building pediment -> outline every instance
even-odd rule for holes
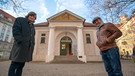
[[[49,22],[52,21],[85,21],[85,19],[67,10],[65,10],[59,13],[54,15],[47,19]]]

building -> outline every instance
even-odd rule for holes
[[[13,23],[15,19],[16,18],[11,15],[0,9],[0,59],[8,59],[10,53],[11,47],[12,49],[13,40],[12,33],[12,29]]]
[[[117,43],[119,47],[121,55],[127,55],[129,52],[129,55],[132,55],[133,53],[132,48],[133,50],[133,46],[135,43],[135,15],[134,15],[130,18],[127,17],[129,16],[125,14],[121,16],[120,17],[120,24],[121,26],[119,28],[122,32],[123,35],[117,40]]]
[[[33,60],[36,61],[42,61],[49,62],[53,61],[56,56],[76,56],[78,59],[79,60],[83,62],[92,61],[102,61],[100,54],[100,51],[96,45],[96,26],[93,25],[93,24],[86,22],[85,23],[85,19],[81,17],[70,11],[66,10],[63,11],[58,13],[48,18],[46,22],[35,24],[36,35],[35,38],[35,47],[33,56]]]

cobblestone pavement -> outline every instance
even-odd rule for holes
[[[23,76],[107,76],[107,73],[105,72],[104,65],[102,62],[97,63],[93,63],[79,64],[47,64],[43,62],[29,62],[28,64],[27,62],[23,70]],[[134,63],[130,60],[121,60],[122,64],[122,68],[124,76],[135,76],[135,63]],[[5,62],[0,62],[0,76],[7,76],[8,69],[10,64],[10,61],[3,61]]]

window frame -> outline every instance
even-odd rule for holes
[[[86,34],[86,42],[87,44],[91,44],[91,41],[90,34]]]
[[[46,34],[44,33],[42,33],[40,39],[40,44],[45,44],[46,42]]]

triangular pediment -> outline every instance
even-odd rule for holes
[[[51,19],[52,20],[66,20],[64,21],[69,20],[82,20],[66,12],[62,14]]]
[[[84,21],[85,19],[67,10],[65,10],[47,19],[49,21]]]

